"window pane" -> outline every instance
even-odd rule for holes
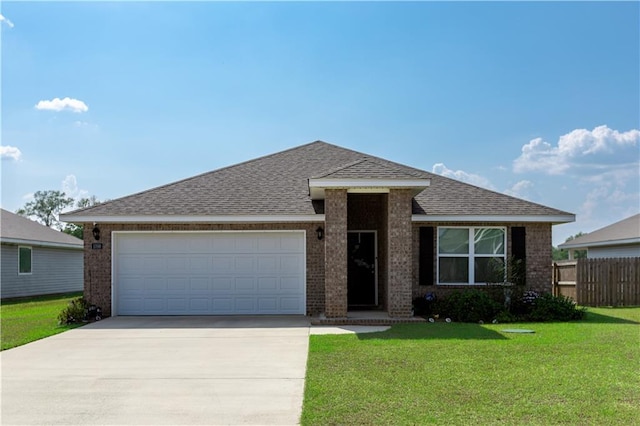
[[[504,254],[504,229],[486,228],[479,228],[475,230],[474,241],[475,254]]]
[[[31,249],[27,247],[19,247],[19,273],[31,273]]]
[[[444,254],[469,254],[469,230],[466,228],[439,228],[439,238],[438,242],[439,248],[439,253]]]
[[[468,258],[464,257],[448,258],[442,256],[439,260],[439,283],[468,283],[469,278],[468,263]]]
[[[474,279],[475,283],[496,283],[504,281],[504,259],[501,257],[487,257],[483,258],[474,258]]]

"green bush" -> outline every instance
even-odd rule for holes
[[[584,318],[586,308],[578,308],[573,300],[564,296],[554,296],[548,292],[535,299],[530,313],[526,315],[526,319],[532,321],[563,321],[580,320]]]
[[[70,324],[83,322],[85,320],[89,304],[83,297],[79,297],[70,301],[67,307],[63,309],[61,313],[58,316],[58,320],[60,324]]]
[[[498,303],[486,292],[475,289],[470,289],[461,291],[454,291],[439,303],[439,313],[441,317],[448,317],[455,321],[462,322],[477,322],[482,321],[489,322],[493,320],[503,307]]]

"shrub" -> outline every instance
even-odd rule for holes
[[[79,297],[70,301],[67,307],[62,310],[58,317],[59,324],[68,324],[79,323],[85,320],[89,304],[83,297]]]
[[[495,320],[499,323],[506,323],[519,322],[521,318],[513,314],[506,310],[503,310],[496,315]]]
[[[439,305],[440,316],[451,317],[454,321],[465,322],[492,321],[498,313],[502,310],[502,306],[498,303],[486,292],[475,289],[470,289],[466,290],[451,292]]]
[[[525,291],[514,292],[512,299],[510,307],[510,313],[519,316],[525,317],[529,315],[532,311],[534,307],[536,300],[540,297],[539,293],[532,290]]]
[[[531,312],[527,315],[527,319],[531,321],[567,321],[583,319],[587,308],[578,308],[573,300],[564,296],[554,296],[551,294],[545,293],[534,300]]]
[[[436,301],[436,296],[434,292],[429,292],[421,297],[417,297],[413,299],[413,304],[414,314],[421,316],[431,315]]]

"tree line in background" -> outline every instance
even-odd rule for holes
[[[566,260],[569,258],[569,254],[568,250],[560,249],[556,247],[552,247],[552,260],[557,261],[562,260]],[[574,259],[587,258],[587,250],[574,250]],[[571,241],[576,238],[586,234],[582,233],[584,232],[580,232],[572,236],[569,236],[565,241],[565,243]]]
[[[55,190],[36,191],[33,200],[28,202],[21,208],[16,211],[17,214],[30,218],[35,218],[35,220],[45,225],[81,239],[83,238],[83,226],[70,223],[62,224],[59,219],[59,215],[64,209],[74,206],[78,208],[86,208],[94,206],[101,203],[95,196],[92,196],[75,200],[71,197],[67,197],[64,192]],[[552,247],[552,259],[555,261],[568,259],[569,255],[568,251],[556,247]],[[586,258],[586,250],[577,250],[573,253],[575,258]],[[578,234],[569,237],[564,241],[567,242],[585,234],[580,231]]]
[[[56,190],[35,191],[32,201],[27,202],[24,206],[16,211],[16,214],[35,220],[44,225],[76,237],[82,239],[83,237],[83,226],[70,223],[63,224],[59,219],[60,213],[65,209],[70,207],[83,208],[91,207],[101,203],[95,196],[81,198],[76,201],[74,198],[66,196],[65,192]]]

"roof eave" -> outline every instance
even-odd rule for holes
[[[55,248],[71,249],[76,250],[83,250],[84,246],[82,240],[79,240],[79,244],[66,243],[50,242],[34,240],[23,239],[13,238],[0,237],[0,243],[4,244],[8,244],[40,247]]]
[[[571,214],[561,215],[563,214],[553,215],[439,215],[415,214],[411,216],[413,222],[481,222],[498,223],[513,222],[536,223],[547,223],[556,224],[567,223],[575,221],[575,215]]]
[[[266,223],[289,222],[323,222],[326,217],[322,214],[292,215],[81,215],[70,214],[61,216],[62,221],[74,223]]]
[[[632,238],[624,239],[602,241],[592,242],[574,243],[570,242],[561,244],[557,248],[564,249],[580,249],[594,247],[598,247],[613,246],[635,244],[640,244],[640,237],[636,237]]]

